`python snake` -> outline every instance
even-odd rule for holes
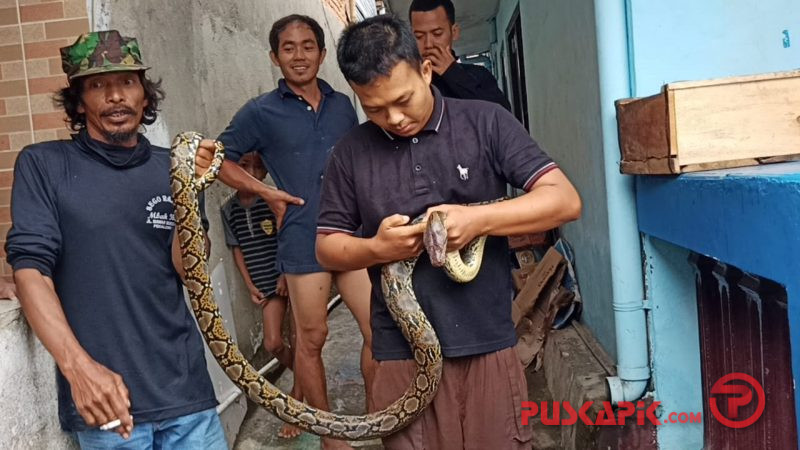
[[[410,385],[401,397],[382,411],[360,415],[342,415],[320,410],[299,401],[285,394],[259,374],[242,354],[227,332],[215,300],[206,261],[204,236],[201,224],[197,194],[216,180],[224,158],[224,150],[221,143],[216,142],[216,149],[210,169],[199,178],[195,178],[195,157],[202,135],[193,131],[177,135],[171,146],[171,187],[176,214],[177,232],[190,302],[201,331],[214,357],[231,381],[244,391],[251,400],[265,408],[282,420],[317,435],[348,440],[365,440],[388,435],[407,425],[420,414],[433,399],[441,377],[442,357],[440,345],[436,334],[416,300],[412,286],[411,277],[417,257],[384,265],[382,269],[382,289],[389,310],[411,347],[418,368]],[[435,265],[444,265],[449,275],[459,277],[456,281],[470,281],[466,278],[477,273],[474,260],[468,261],[469,267],[457,267],[461,262],[457,252],[446,252],[440,233],[444,230],[443,218],[437,216],[428,227],[425,240]],[[482,252],[483,238],[478,238],[469,245],[477,247],[469,252]]]

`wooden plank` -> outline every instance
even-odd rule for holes
[[[641,99],[625,99],[615,102],[617,113],[620,150],[623,162],[642,162],[654,158],[665,158],[669,156],[668,151],[667,120],[665,100],[663,95],[660,94]]]
[[[783,78],[741,83],[706,86],[670,91],[676,101],[671,106],[675,114],[672,126],[675,130],[677,142],[673,146],[678,149],[679,166],[731,160],[788,155],[800,152],[800,77]]]
[[[785,160],[796,160],[800,152],[800,70],[709,80],[681,82],[666,84],[659,95],[636,99],[621,99],[616,102],[621,161],[620,168],[623,173],[644,174],[666,174],[754,165]]]
[[[800,77],[800,70],[793,70],[791,71],[775,72],[751,75],[743,76],[719,78],[695,81],[686,81],[674,82],[666,84],[665,88],[671,90],[676,90],[710,86],[719,86],[729,84],[737,84],[787,78]]]
[[[800,155],[787,155],[777,157],[750,159],[746,159],[727,161],[720,161],[708,163],[695,164],[691,164],[679,167],[675,173],[682,173],[702,171],[717,170],[741,167],[783,162],[794,161],[800,160]]]
[[[629,161],[623,160],[620,164],[620,169],[622,173],[631,174],[667,174],[672,173],[671,164],[670,165],[671,158],[652,158],[642,161]]]
[[[691,164],[679,167],[676,173],[695,172],[700,171],[719,170],[739,167],[759,165],[758,159],[741,159],[740,160],[724,161],[720,161],[697,164]]]
[[[667,125],[669,128],[668,133],[669,139],[668,137],[669,154],[672,156],[678,156],[678,139],[676,125],[676,117],[674,92],[670,90],[665,90],[666,98],[667,115],[668,121]]]

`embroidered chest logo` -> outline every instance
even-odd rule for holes
[[[260,223],[262,229],[265,233],[266,235],[270,236],[275,232],[274,227],[272,221],[268,219],[266,219]]]
[[[460,179],[465,181],[468,180],[469,176],[469,168],[465,167],[462,167],[459,163],[457,166],[457,170],[459,171],[459,175]]]
[[[172,230],[175,226],[175,222],[174,207],[172,197],[169,195],[160,195],[154,197],[147,202],[146,211],[148,214],[146,223],[152,225],[154,229]]]

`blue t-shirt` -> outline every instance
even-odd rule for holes
[[[323,97],[317,111],[287,86],[284,80],[280,80],[277,89],[250,100],[238,111],[227,128],[218,138],[225,146],[226,158],[237,162],[244,154],[253,151],[258,152],[278,188],[303,199],[306,203],[302,206],[289,205],[278,235],[278,249],[277,258],[278,270],[283,273],[311,273],[324,271],[317,261],[315,255],[316,229],[320,194],[324,169],[334,144],[357,124],[357,118],[349,97],[335,91],[324,80],[317,80]]]
[[[214,407],[217,403],[207,369],[202,339],[184,299],[182,285],[171,261],[171,243],[175,222],[169,175],[169,150],[152,146],[142,135],[135,150],[104,145],[89,138],[84,129],[70,141],[56,141],[34,144],[23,149],[16,162],[11,205],[14,222],[6,242],[7,259],[14,269],[33,268],[52,279],[68,323],[82,347],[98,362],[121,376],[130,393],[131,413],[138,423],[157,421],[181,416]],[[63,430],[80,431],[88,428],[73,404],[69,383],[57,372],[59,417]]]

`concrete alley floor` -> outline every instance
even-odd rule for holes
[[[362,340],[355,320],[344,304],[340,303],[329,313],[329,334],[323,352],[323,359],[326,370],[329,397],[333,411],[339,413],[352,414],[363,413],[365,408],[363,381],[359,366],[360,351]],[[320,449],[319,437],[309,433],[302,433],[299,437],[287,440],[278,437],[277,433],[283,423],[264,409],[249,402],[248,411],[234,446],[235,450],[280,449]],[[291,389],[293,376],[291,371],[285,370],[275,384],[286,393]],[[381,449],[380,441],[352,442],[353,447],[364,449]]]
[[[323,358],[327,373],[328,391],[332,409],[336,412],[351,414],[364,412],[364,396],[363,383],[359,367],[359,359],[362,340],[356,324],[348,309],[341,303],[329,314],[329,336],[323,351]],[[276,437],[282,422],[264,409],[249,403],[248,411],[233,449],[239,450],[282,449],[280,450],[320,449],[319,437],[308,433],[303,433],[297,438],[289,440]],[[558,448],[557,444],[560,431],[558,427],[547,427],[535,422],[532,449],[549,450]],[[551,400],[543,372],[532,373],[528,371],[529,397],[538,401]],[[285,392],[290,391],[292,380],[292,371],[285,370],[275,384]],[[355,448],[373,450],[382,448],[379,440],[351,443]]]

